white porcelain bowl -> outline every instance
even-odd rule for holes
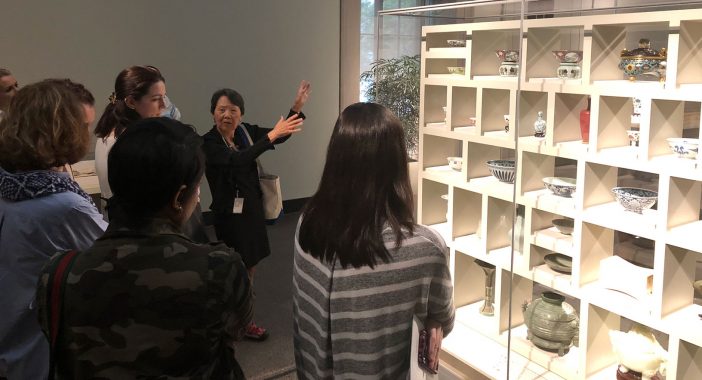
[[[462,157],[447,157],[447,160],[450,168],[454,170],[460,171],[462,168]]]
[[[450,66],[446,68],[450,74],[455,74],[464,75],[465,73],[465,68],[462,66]]]
[[[674,153],[678,154],[678,157],[685,158],[694,159],[697,157],[699,144],[699,139],[683,138],[668,138],[667,141],[670,148]]]
[[[612,189],[617,201],[627,210],[641,214],[643,210],[651,208],[656,203],[658,192],[639,188],[627,187],[616,187]]]
[[[515,179],[515,160],[490,160],[486,162],[486,163],[491,174],[495,177],[501,182],[508,183],[514,183]]]
[[[571,197],[573,192],[575,192],[576,188],[576,179],[572,178],[562,177],[546,177],[542,179],[542,180],[546,188],[550,190],[553,194],[564,197]]]

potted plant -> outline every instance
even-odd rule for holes
[[[364,94],[369,101],[381,104],[389,108],[403,122],[409,157],[415,161],[418,156],[418,131],[419,111],[420,59],[419,55],[386,59],[382,58],[372,63],[370,69],[361,74],[361,81],[367,85]]]

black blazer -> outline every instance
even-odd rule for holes
[[[267,135],[272,129],[246,123],[242,123],[240,127],[246,128],[253,141],[253,145],[247,148],[236,150],[229,149],[215,126],[203,136],[204,140],[203,148],[206,158],[206,175],[212,195],[212,202],[210,209],[215,212],[222,213],[232,213],[234,197],[238,190],[239,197],[245,198],[245,209],[254,208],[262,209],[260,184],[256,160],[262,153],[270,149],[274,149],[274,144],[269,141]],[[241,141],[240,135],[235,133],[235,144],[239,146],[247,146],[248,142]],[[290,136],[276,140],[275,145],[285,142]],[[288,117],[296,113],[291,110]],[[304,114],[300,113],[301,118],[305,118]]]

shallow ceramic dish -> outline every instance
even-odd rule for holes
[[[552,222],[553,224],[559,232],[565,235],[571,235],[573,231],[574,227],[574,220],[569,218],[559,218],[557,219],[553,219]]]
[[[561,63],[579,63],[582,59],[582,51],[564,50],[554,50],[552,52],[555,58]]]
[[[693,159],[697,158],[698,151],[699,147],[699,139],[685,138],[666,138],[667,141],[670,148],[674,153],[678,154],[678,157],[683,158]]]
[[[550,190],[553,194],[564,197],[571,197],[573,192],[576,190],[576,179],[572,178],[562,177],[546,177],[542,179],[546,188]]]
[[[641,214],[643,210],[651,208],[656,203],[658,192],[639,188],[627,187],[614,187],[612,190],[618,202],[627,210]]]
[[[448,38],[447,43],[450,47],[464,47],[466,46],[466,42],[465,40],[449,39]]]
[[[556,253],[554,253],[545,255],[544,260],[548,267],[555,271],[560,273],[571,274],[572,272],[572,258],[568,256]]]
[[[447,157],[447,160],[450,168],[454,170],[460,171],[462,168],[462,157]]]
[[[515,179],[515,160],[490,160],[486,162],[486,163],[491,174],[495,177],[501,182],[508,183],[514,183]]]
[[[450,66],[446,68],[450,74],[454,74],[463,75],[465,72],[465,68],[461,66]]]

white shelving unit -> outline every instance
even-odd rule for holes
[[[695,263],[702,260],[702,166],[700,159],[677,158],[666,144],[667,137],[700,137],[699,111],[702,99],[702,9],[567,17],[524,21],[524,34],[520,34],[520,21],[509,21],[427,26],[423,28],[420,106],[420,141],[419,222],[437,227],[451,248],[458,327],[445,341],[443,354],[491,378],[505,378],[507,332],[512,331],[512,378],[614,379],[617,363],[606,331],[620,328],[624,319],[647,325],[666,338],[669,357],[667,380],[702,379],[702,307],[694,302]],[[545,287],[575,299],[580,318],[579,347],[572,347],[564,357],[538,349],[527,338],[520,305],[530,299],[534,286]],[[634,257],[645,251],[650,253],[654,276],[649,296],[640,300],[603,287],[600,278],[600,260],[622,253]],[[633,49],[640,37],[650,37],[655,49],[667,48],[667,73],[663,81],[629,81],[617,67],[622,48]],[[610,189],[616,186],[642,186],[653,184],[659,195],[657,206],[640,214],[625,211],[616,201]],[[583,50],[582,78],[573,80],[558,79],[552,50]],[[496,265],[495,316],[487,317],[478,313],[484,291],[484,277],[474,258]],[[499,49],[517,49],[522,46],[519,77],[498,77],[499,62],[494,53]],[[493,159],[517,159],[516,184],[501,183],[491,176],[484,162]],[[571,198],[557,197],[543,187],[542,177],[567,176],[575,178],[577,189]],[[632,96],[641,99],[645,106],[640,119],[640,145],[630,146],[626,131],[631,128]],[[523,246],[516,247],[512,266],[511,236],[513,211],[517,205],[524,209]],[[573,274],[557,273],[544,264],[544,255],[553,251],[573,258]],[[581,142],[579,115],[591,97],[590,141]],[[573,236],[561,235],[552,225],[552,218],[574,218]],[[534,138],[532,126],[538,111],[543,111],[547,123],[546,138]],[[619,236],[652,240],[653,249],[642,250]],[[448,156],[463,156],[463,168],[458,172],[445,165]],[[447,39],[466,39],[466,47],[447,47]],[[448,74],[447,66],[464,66],[465,75]],[[688,106],[697,111],[691,123],[686,114]]]

